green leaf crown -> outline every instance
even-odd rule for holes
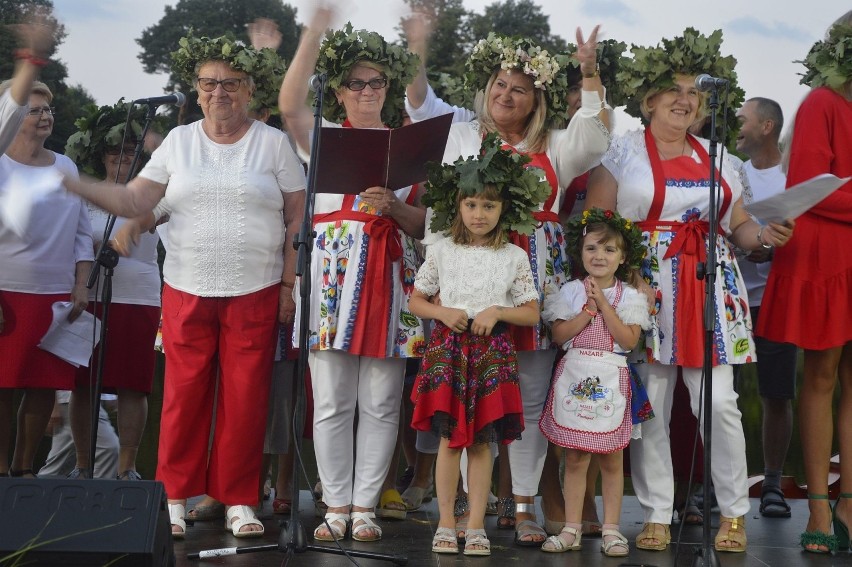
[[[616,78],[626,100],[626,113],[644,121],[640,108],[641,100],[653,89],[665,89],[675,84],[675,74],[694,76],[702,74],[726,78],[729,82],[724,101],[720,99],[720,107],[727,105],[728,112],[725,118],[727,125],[726,146],[735,138],[740,125],[735,113],[744,100],[745,92],[737,85],[737,75],[735,71],[736,59],[731,55],[721,56],[722,31],[718,29],[707,36],[688,26],[683,34],[670,40],[665,38],[656,47],[644,47],[633,44],[631,50],[633,57],[622,64],[617,73]]]
[[[327,33],[320,49],[316,70],[327,75],[324,103],[324,117],[333,122],[341,122],[346,118],[345,109],[337,100],[335,93],[342,88],[353,67],[363,61],[378,65],[382,67],[388,80],[385,102],[382,111],[382,121],[387,127],[395,128],[402,125],[405,91],[407,85],[411,83],[417,72],[420,64],[419,57],[398,45],[390,44],[378,33],[365,30],[353,30],[352,24],[348,22],[343,29]]]
[[[187,84],[195,85],[198,64],[213,60],[223,61],[229,64],[233,69],[244,72],[252,77],[256,89],[249,107],[253,110],[268,109],[274,113],[278,112],[277,98],[286,68],[285,62],[275,50],[269,48],[255,49],[236,40],[231,33],[212,39],[206,36],[196,37],[191,28],[186,36],[179,40],[179,48],[171,54],[173,71]]]
[[[813,88],[827,86],[839,92],[852,78],[852,25],[837,24],[832,27],[827,40],[815,42],[804,60],[793,62],[802,63],[808,71],[802,75],[800,82]]]
[[[551,188],[540,169],[526,166],[532,158],[502,148],[501,140],[495,132],[485,137],[478,156],[461,157],[452,164],[431,163],[427,166],[428,178],[422,202],[434,210],[430,227],[433,232],[442,233],[450,229],[458,212],[457,197],[460,192],[465,197],[476,195],[484,190],[486,186],[494,186],[500,194],[503,202],[500,224],[507,231],[515,231],[521,234],[532,234],[537,224],[533,214],[550,194]]]
[[[625,261],[616,271],[616,277],[623,281],[629,281],[629,275],[633,269],[638,269],[646,254],[646,248],[643,242],[642,233],[632,220],[621,216],[618,212],[594,207],[572,217],[564,223],[566,244],[569,253],[577,266],[583,271],[582,254],[582,243],[589,225],[603,223],[610,226],[622,235],[625,245]]]
[[[473,93],[484,90],[493,73],[500,69],[519,70],[533,79],[535,88],[543,90],[547,104],[547,122],[550,127],[563,127],[568,121],[567,95],[569,86],[567,68],[572,65],[570,54],[550,54],[527,38],[519,38],[500,35],[490,31],[488,36],[477,43],[466,62],[465,85]]]
[[[68,138],[65,148],[65,155],[71,159],[87,174],[101,178],[105,176],[106,172],[103,162],[103,156],[107,148],[121,146],[125,131],[129,103],[122,98],[116,104],[100,106],[93,104],[86,105],[83,109],[84,115],[73,123],[79,130]],[[142,132],[145,120],[145,111],[141,106],[135,106],[131,112],[130,121],[131,132],[126,138],[135,144]]]

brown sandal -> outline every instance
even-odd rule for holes
[[[670,529],[669,525],[658,523],[645,523],[642,530],[636,539],[636,548],[646,550],[662,551],[666,549],[671,540]],[[644,543],[655,539],[658,543]]]
[[[740,553],[746,551],[747,540],[745,530],[745,517],[741,516],[736,518],[732,518],[724,516],[720,516],[720,528],[715,538],[714,546],[716,551]],[[721,542],[727,542],[734,545],[722,546]],[[727,530],[724,530],[724,524],[728,524]]]

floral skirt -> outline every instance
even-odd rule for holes
[[[509,333],[497,326],[490,336],[478,336],[469,332],[455,333],[437,320],[412,392],[412,400],[415,406],[411,424],[414,429],[434,432],[450,440],[449,447],[462,448],[481,443],[496,442],[506,444],[520,438],[523,427],[523,410],[519,386],[517,358]]]

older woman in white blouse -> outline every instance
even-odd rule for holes
[[[247,116],[254,88],[252,77],[223,60],[211,60],[198,64],[196,81],[203,120],[172,130],[137,177],[124,188],[70,183],[69,188],[109,211],[124,217],[146,216],[146,224],[153,224],[154,216],[169,214],[162,305],[166,374],[157,475],[166,484],[173,536],[183,537],[186,498],[204,493],[226,504],[226,526],[237,537],[262,536],[263,527],[251,508],[256,503],[277,322],[292,322],[295,306],[292,296],[295,260],[292,240],[304,206],[304,174],[285,134]],[[217,373],[219,385],[212,449],[208,457],[208,443]],[[128,243],[118,242],[119,249],[126,249]]]

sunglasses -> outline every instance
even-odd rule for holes
[[[220,83],[226,92],[235,92],[239,89],[241,85],[246,79],[242,78],[229,78],[222,80],[218,80],[211,78],[203,78],[199,77],[197,80],[197,84],[199,89],[205,92],[213,92]]]
[[[352,91],[361,91],[365,89],[368,84],[373,90],[378,90],[386,87],[388,83],[388,78],[380,77],[369,80],[371,81],[355,80],[351,80],[343,83],[343,86]]]
[[[28,116],[41,116],[43,112],[49,115],[55,115],[56,111],[55,107],[50,107],[44,106],[46,107],[31,108],[27,113]]]

